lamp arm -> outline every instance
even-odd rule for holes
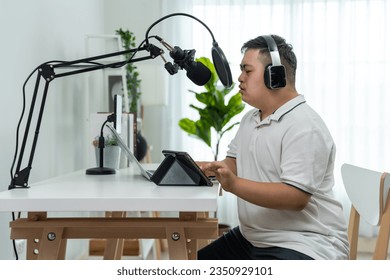
[[[33,161],[43,115],[50,82],[56,78],[68,76],[109,68],[119,68],[127,64],[156,58],[158,56],[164,54],[163,50],[151,44],[148,43],[143,46],[138,48],[86,58],[70,61],[59,61],[43,63],[37,69],[38,71],[30,106],[29,113],[25,127],[23,139],[19,154],[18,149],[16,145],[15,157],[11,169],[11,182],[8,189],[23,188],[28,188],[28,182]],[[30,152],[28,163],[26,167],[22,169],[21,168],[28,138],[29,132],[38,94],[41,79],[45,79],[45,84],[37,120],[36,125],[35,132]],[[123,61],[103,64],[97,61],[107,58],[123,55],[126,54],[134,54],[128,59]],[[149,55],[137,58],[133,58],[138,51],[145,51],[149,52]],[[78,68],[78,69],[60,73],[55,73],[55,69],[59,69],[62,68]],[[17,158],[17,162],[15,171],[13,173],[14,165]]]

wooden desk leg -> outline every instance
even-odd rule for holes
[[[123,252],[124,239],[107,239],[106,242],[106,246],[104,252],[104,260],[120,260],[122,256]]]
[[[124,243],[124,239],[107,239],[106,241],[106,245],[103,259],[106,260],[119,260],[122,258]],[[108,215],[112,217],[126,217],[126,212],[110,212],[112,213],[107,213],[106,217]]]
[[[186,239],[187,253],[187,259],[194,260],[198,259],[197,258],[197,251],[201,248],[208,244],[208,240],[206,240],[188,239],[187,241]],[[208,218],[209,216],[208,212],[181,212],[179,216],[180,220],[191,221],[195,221],[199,218]]]
[[[43,260],[54,260],[63,259],[65,256],[65,252],[66,242],[63,238],[64,228],[60,227],[49,227],[43,229],[42,236],[39,243],[40,243],[38,255],[38,259]]]
[[[197,253],[199,246],[204,245],[202,241],[199,241],[195,239],[191,240],[188,240],[185,234],[184,227],[180,227],[180,222],[177,227],[172,227],[166,228],[166,234],[168,243],[169,257],[171,260],[178,259],[185,260],[197,258]],[[182,221],[195,221],[199,218],[203,218],[208,217],[206,212],[181,212],[179,215],[179,219]]]
[[[29,260],[36,260],[38,259],[39,247],[39,240],[37,239],[27,239],[27,246],[26,259]]]
[[[66,255],[67,241],[67,239],[62,239],[61,242],[58,254],[58,260],[64,260]]]
[[[48,259],[65,259],[66,251],[67,240],[62,238],[63,228],[53,228],[49,229],[46,229],[43,231],[41,239],[33,239],[31,238],[27,239],[27,247],[26,258],[27,260]],[[28,212],[28,219],[32,221],[39,221],[47,219],[47,212]],[[48,241],[48,236],[49,232],[51,237],[52,241]],[[46,252],[46,247],[48,251]],[[41,253],[45,251],[46,253]]]
[[[155,250],[154,248],[156,259],[159,260],[161,259],[161,252],[165,249],[164,246],[166,246],[166,239],[155,239]],[[158,211],[153,211],[152,213],[152,217],[160,217],[160,212]]]
[[[187,242],[184,229],[185,228],[177,226],[179,227],[167,227],[166,229],[166,233],[168,245],[169,259],[174,260],[188,260]]]
[[[196,240],[192,239],[187,241],[188,259],[191,260],[196,260],[197,258],[197,253],[200,242],[200,240]]]
[[[209,244],[210,240],[211,239],[199,239],[201,240],[196,240],[195,245],[197,246],[194,249],[194,251],[195,255],[193,259],[197,259],[197,251]],[[200,212],[196,213],[196,215],[197,218],[203,217],[204,218],[209,218],[209,212]]]

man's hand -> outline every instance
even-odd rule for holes
[[[224,161],[217,161],[213,162],[199,162],[198,164],[202,170],[208,176],[215,176],[216,178],[220,183],[222,188],[226,191],[230,192],[234,188],[237,177],[230,168],[228,164]]]

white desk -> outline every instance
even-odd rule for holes
[[[27,189],[16,189],[0,192],[0,211],[15,212],[28,212],[28,218],[22,218],[10,223],[11,231],[11,239],[28,239],[27,254],[27,259],[64,259],[67,239],[80,239],[101,238],[110,239],[105,254],[105,259],[117,259],[121,257],[121,239],[128,238],[146,238],[167,239],[170,259],[196,259],[197,239],[213,239],[217,237],[218,231],[218,224],[216,219],[209,218],[203,213],[217,211],[217,199],[219,192],[219,187],[216,183],[213,187],[190,187],[158,186],[139,175],[130,168],[119,170],[115,175],[85,175],[85,170],[80,171],[33,184]],[[78,212],[113,211],[115,217],[111,218],[101,217],[60,218],[48,217],[47,212],[65,212],[67,211]],[[179,212],[179,217],[166,218],[130,217],[125,217],[125,211],[168,211]]]

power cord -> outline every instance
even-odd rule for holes
[[[16,241],[14,238],[12,241],[14,253],[15,255],[15,260],[19,260],[19,257],[16,245]],[[12,221],[13,221],[17,220],[15,218],[15,212],[12,212]],[[21,212],[18,212],[18,218],[20,218],[21,214]]]

